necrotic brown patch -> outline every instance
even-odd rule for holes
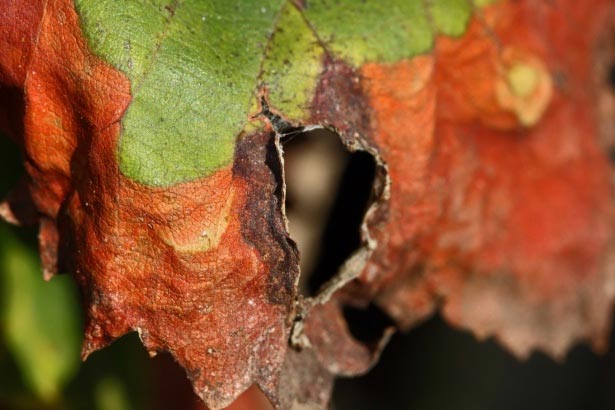
[[[233,168],[234,177],[243,179],[248,187],[246,204],[240,212],[242,235],[245,241],[255,247],[260,254],[263,261],[269,268],[268,286],[268,298],[273,303],[285,305],[290,308],[294,299],[296,282],[299,272],[299,257],[295,243],[288,237],[282,209],[284,203],[283,182],[283,170],[272,133],[264,132],[245,136],[238,141]]]
[[[365,138],[369,135],[370,108],[361,85],[361,79],[358,73],[341,60],[334,60],[329,57],[325,57],[324,70],[321,75],[312,102],[310,122],[328,124],[334,126],[340,133],[342,139],[349,140],[359,135]]]

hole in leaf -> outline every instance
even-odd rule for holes
[[[376,165],[372,155],[359,151],[352,153],[348,152],[334,132],[321,129],[300,134],[284,143],[287,190],[286,206],[291,236],[298,244],[301,255],[301,278],[300,287],[303,294],[314,295],[323,284],[336,274],[339,268],[361,244],[360,227],[370,199],[375,176]]]
[[[375,304],[371,304],[364,308],[358,308],[350,306],[344,306],[343,313],[351,334],[356,339],[366,344],[377,343],[381,338],[384,332],[387,327],[394,326],[394,322],[379,308]]]

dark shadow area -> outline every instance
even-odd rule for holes
[[[4,200],[11,191],[16,188],[20,180],[26,173],[23,160],[23,156],[18,146],[5,135],[0,132],[0,165],[2,172],[0,179],[0,202]],[[25,243],[38,252],[38,226],[21,226],[13,229],[14,233]],[[16,213],[20,214],[18,209]],[[0,221],[1,224],[6,222]]]
[[[15,141],[19,141],[23,139],[24,131],[25,101],[23,91],[20,87],[8,87],[0,87],[0,111],[0,134],[6,133],[9,138],[13,138]]]
[[[202,400],[196,395],[190,382],[187,377],[186,372],[173,358],[171,354],[167,353],[161,353],[152,359],[151,365],[153,374],[153,390],[150,397],[152,409],[157,410],[179,409],[194,410],[207,410],[208,408]],[[230,405],[229,410],[274,410],[272,406],[263,392],[255,384],[243,393]]]
[[[194,392],[184,369],[177,364],[169,353],[159,353],[152,361],[154,384],[155,388],[153,392],[154,398],[153,409],[165,410],[173,408],[182,409],[206,409],[205,405]]]
[[[526,361],[519,361],[492,340],[479,342],[469,333],[451,328],[437,316],[407,333],[395,335],[384,351],[380,361],[372,371],[365,376],[353,379],[339,379],[335,385],[333,402],[335,410],[392,409],[432,410],[607,410],[615,409],[615,344],[612,339],[610,350],[605,356],[597,356],[584,345],[575,346],[562,363],[558,363],[541,353],[535,353]]]
[[[23,164],[22,156],[18,146],[2,133],[0,133],[0,162],[2,169],[2,176],[0,179],[0,200],[2,200],[17,183],[21,177],[25,174],[25,170]]]
[[[393,321],[379,308],[375,304],[370,304],[364,309],[347,306],[343,307],[343,314],[351,334],[356,339],[366,344],[376,343],[379,342],[386,328],[394,325]]]
[[[115,341],[109,346],[92,354],[81,366],[77,375],[73,378],[66,391],[65,396],[70,398],[69,402],[63,404],[68,409],[78,409],[85,405],[98,408],[143,409],[155,409],[153,401],[157,398],[157,388],[154,383],[154,361],[150,359],[137,334],[132,332]]]
[[[0,410],[9,410],[10,398],[16,395],[23,398],[22,400],[26,402],[32,408],[39,404],[35,399],[31,398],[28,388],[21,374],[18,366],[11,354],[4,343],[0,343],[0,374]],[[1,339],[4,335],[0,334]]]

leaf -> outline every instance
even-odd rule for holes
[[[7,346],[13,354],[25,381],[32,391],[44,402],[50,404],[57,400],[63,387],[77,371],[79,363],[79,338],[80,327],[76,296],[67,278],[46,285],[40,275],[40,267],[35,262],[37,257],[23,245],[7,227],[0,226],[0,269],[3,293],[1,310],[2,332]]]
[[[611,263],[613,230],[611,169],[601,143],[599,125],[595,122],[596,90],[586,86],[592,83],[593,48],[605,26],[588,16],[604,14],[613,4],[606,2],[579,3],[560,1],[550,6],[529,1],[516,3],[503,2],[483,10],[484,20],[475,19],[462,39],[440,39],[434,59],[427,57],[386,67],[375,65],[363,67],[363,74],[372,85],[368,92],[375,108],[378,131],[373,135],[389,167],[392,183],[389,215],[395,215],[375,235],[378,242],[388,241],[388,245],[377,250],[362,276],[368,287],[381,289],[376,300],[406,328],[441,306],[445,316],[451,323],[471,329],[480,337],[495,336],[517,354],[526,356],[537,347],[561,357],[576,339],[590,339],[597,350],[606,348],[613,297],[610,284],[615,276]],[[565,18],[570,13],[584,20],[571,26]],[[413,81],[406,94],[400,94],[399,83]]]
[[[343,316],[344,307],[378,303],[405,329],[440,308],[451,323],[471,329],[481,337],[494,335],[521,356],[538,347],[559,356],[577,339],[592,339],[597,349],[604,344],[612,301],[612,209],[610,173],[601,126],[610,112],[598,113],[601,84],[592,84],[592,74],[604,64],[592,52],[605,35],[613,5],[606,0],[541,2],[537,0],[472,2],[463,0],[370,2],[325,0],[242,2],[57,0],[43,3],[3,0],[0,30],[0,85],[4,92],[0,125],[24,150],[28,175],[22,189],[9,196],[0,213],[8,220],[25,223],[36,217],[20,210],[36,208],[40,225],[41,253],[45,275],[68,269],[81,287],[87,314],[83,357],[128,332],[137,331],[149,352],[169,351],[186,370],[196,391],[212,409],[224,407],[252,384],[257,384],[277,407],[288,408],[294,403],[326,404],[335,374],[356,375],[372,367],[392,330],[372,344],[354,339]],[[313,299],[298,296],[298,253],[286,230],[282,149],[278,141],[285,132],[319,128],[334,129],[349,149],[369,151],[377,163],[373,200],[362,227],[363,245]]]

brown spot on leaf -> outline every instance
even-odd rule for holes
[[[369,129],[370,107],[362,89],[360,75],[344,62],[339,60],[334,60],[325,55],[323,65],[324,69],[320,76],[312,102],[310,123],[323,123],[335,126],[343,139],[351,140],[360,135],[365,138],[369,136]]]
[[[273,133],[260,133],[242,137],[237,145],[233,169],[234,175],[251,185],[245,207],[242,213],[242,234],[245,241],[253,245],[259,252],[264,261],[270,268],[268,279],[270,283],[268,297],[271,302],[289,307],[293,304],[298,276],[299,256],[295,243],[286,234],[286,223],[283,216],[284,196],[283,168],[276,148]]]

